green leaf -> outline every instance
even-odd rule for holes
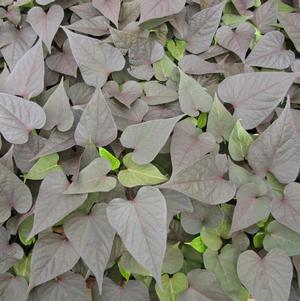
[[[272,189],[273,193],[277,196],[279,197],[283,196],[284,192],[285,185],[281,184],[272,174],[268,173],[267,176],[267,182]]]
[[[293,256],[300,255],[300,234],[284,226],[276,221],[273,221],[268,225],[265,237],[263,243],[264,248],[268,251],[274,248],[279,248],[285,251],[289,256]]]
[[[205,127],[207,122],[208,115],[209,114],[205,112],[201,112],[198,118],[197,123],[197,127],[201,129]]]
[[[44,179],[47,175],[54,171],[62,170],[60,169],[62,168],[58,165],[59,157],[57,153],[54,153],[41,158],[34,164],[27,174],[23,175],[25,179],[36,180],[40,180]]]
[[[237,262],[240,252],[235,248],[232,245],[228,244],[220,252],[207,249],[204,254],[204,262],[206,269],[207,269],[215,274],[222,288],[232,301],[246,301],[248,298],[248,293],[246,289],[242,285],[238,277],[236,268],[237,266]]]
[[[155,288],[156,292],[158,296],[161,301],[176,301],[177,297],[184,291],[188,288],[188,280],[185,274],[181,273],[177,273],[171,278],[166,274],[162,276],[162,290],[156,283]]]
[[[234,208],[234,206],[229,204],[222,204],[221,207],[221,209],[224,215],[224,219],[222,223],[217,229],[217,233],[224,239],[228,239],[231,237],[230,232],[231,227],[232,219]]]
[[[120,166],[120,161],[114,155],[104,148],[102,147],[99,148],[99,153],[100,157],[107,159],[111,164],[112,168],[112,170],[117,170]]]
[[[198,252],[202,254],[204,253],[207,248],[202,239],[201,236],[198,236],[189,243],[185,243],[191,246]]]
[[[179,61],[184,55],[186,46],[186,42],[182,40],[178,40],[177,39],[173,40],[167,40],[166,46],[168,50],[174,58],[178,60]]]
[[[128,153],[123,159],[123,163],[128,169],[123,170],[118,173],[118,179],[121,184],[126,187],[132,187],[146,185],[155,185],[165,182],[169,179],[161,173],[158,168],[157,168],[151,163],[143,165],[139,165],[132,161],[132,153]]]
[[[243,16],[232,14],[224,14],[222,18],[224,25],[231,26],[237,26],[242,23],[250,19],[252,17],[250,16]]]
[[[22,259],[22,260],[17,262],[13,267],[16,274],[16,275],[21,276],[25,278],[27,282],[29,282],[30,276],[31,257],[32,254],[31,253],[26,257],[25,255]]]
[[[127,282],[129,281],[131,274],[131,273],[124,268],[120,263],[119,261],[118,265],[119,271],[122,276],[126,281]]]
[[[172,73],[176,66],[172,61],[166,54],[162,59],[154,63],[153,66],[155,74],[155,78],[160,81],[166,81],[172,77]]]
[[[18,229],[18,232],[19,238],[23,245],[28,246],[33,245],[36,240],[34,236],[32,239],[28,240],[27,239],[32,229],[34,218],[33,220],[33,215],[31,215],[23,221],[20,225]]]
[[[201,231],[201,237],[205,245],[210,249],[215,251],[219,250],[222,246],[222,240],[216,230],[210,229],[205,228],[207,227],[203,227]]]
[[[263,242],[265,235],[265,233],[260,231],[261,232],[258,232],[254,235],[253,240],[253,244],[255,248],[260,249],[263,247]]]
[[[278,10],[278,12],[287,13],[295,12],[296,10],[296,9],[292,7],[289,5],[288,5],[280,0],[277,0]]]
[[[183,266],[184,258],[181,251],[178,246],[180,244],[178,243],[176,244],[167,246],[167,248],[164,259],[162,269],[162,273],[174,274],[179,271],[182,267]]]
[[[248,151],[250,145],[253,141],[253,139],[249,133],[243,128],[239,120],[238,120],[235,125],[229,137],[229,152],[231,157],[236,161],[242,161],[247,157]]]
[[[255,0],[254,4],[254,8],[255,7],[257,8],[261,6],[261,0]]]

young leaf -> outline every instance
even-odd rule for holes
[[[114,155],[104,148],[100,147],[99,149],[99,153],[100,157],[104,158],[111,163],[111,168],[112,170],[116,170],[119,169],[121,163],[120,162]]]
[[[127,249],[136,260],[142,265],[149,270],[159,284],[161,281],[161,269],[166,248],[167,228],[167,211],[166,202],[160,191],[156,188],[150,186],[141,188],[134,199],[130,201],[121,199],[113,199],[109,204],[107,210],[107,214],[109,222],[119,235]],[[139,243],[135,244],[138,238]]]
[[[177,300],[177,297],[184,291],[188,288],[188,280],[186,276],[182,273],[177,273],[171,278],[166,274],[162,276],[162,289],[156,284],[155,288],[158,296],[161,301],[168,301]]]
[[[241,254],[238,261],[237,269],[239,277],[245,286],[257,301],[269,300],[280,301],[284,301],[288,300],[289,296],[293,272],[293,267],[290,259],[285,252],[279,249],[272,249],[266,256],[262,258],[253,251],[249,250]]]
[[[183,56],[185,52],[186,42],[182,40],[168,40],[166,45],[169,52],[170,52],[173,57],[179,61]]]
[[[223,243],[222,240],[218,234],[216,230],[208,229],[206,227],[202,227],[201,232],[201,237],[203,241],[204,244],[210,249],[214,251],[218,251],[222,246]]]
[[[118,174],[118,179],[123,186],[128,187],[132,187],[146,185],[154,185],[162,183],[169,179],[161,173],[158,168],[151,164],[152,163],[140,165],[135,163],[132,159],[132,153],[128,153],[123,159],[123,163],[127,169],[121,170]]]
[[[229,143],[228,147],[230,155],[234,161],[243,161],[246,157],[247,159],[248,151],[249,147],[253,140],[253,139],[242,126],[239,120],[238,120],[235,125],[229,137]]]
[[[40,180],[44,179],[47,175],[54,171],[58,171],[62,168],[58,165],[59,157],[57,153],[54,153],[41,158],[36,162],[28,172],[28,173],[24,175],[24,179],[36,180]]]

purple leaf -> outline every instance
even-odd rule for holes
[[[300,146],[299,141],[291,113],[289,104],[288,102],[285,109],[276,121],[261,134],[250,146],[248,154],[248,162],[257,175],[264,176],[269,172],[273,174],[281,183],[289,183],[294,181],[298,175],[300,164],[300,159],[299,150]]]
[[[55,35],[56,34],[63,19],[64,15],[64,11],[62,7],[58,5],[52,5],[46,14],[41,7],[34,7],[29,10],[27,17],[27,21],[32,27],[39,37],[45,44],[50,54],[51,52],[51,45]]]
[[[253,26],[247,22],[239,24],[234,32],[229,26],[224,26],[218,29],[216,36],[219,45],[231,51],[237,55],[243,63],[245,61],[245,57],[251,42],[254,37],[255,30]]]
[[[69,103],[69,99],[66,93],[64,86],[63,77],[55,90],[50,96],[43,108],[45,112],[46,116],[46,122],[43,128],[46,130],[49,130],[56,126],[59,131],[65,132],[69,130],[72,126],[74,121],[74,116]]]
[[[66,235],[76,251],[82,258],[92,272],[96,276],[100,294],[102,290],[103,277],[111,252],[115,233],[109,224],[106,215],[106,204],[96,204],[88,215],[78,215],[73,217],[65,223],[64,227]]]
[[[277,0],[268,0],[260,6],[254,11],[253,20],[254,24],[260,29],[262,33],[266,33],[273,30],[274,29],[273,24],[276,24],[277,20],[278,2]]]
[[[234,210],[233,218],[230,232],[233,233],[243,229],[247,228],[264,219],[268,217],[271,211],[271,201],[266,195],[267,191],[263,191],[260,187],[253,183],[247,183],[239,188],[236,195],[237,203]]]
[[[276,196],[272,201],[272,214],[276,220],[280,223],[297,232],[300,233],[300,201],[299,203],[300,183],[291,183],[286,186],[284,190],[284,194],[281,198]]]
[[[38,196],[35,204],[34,213],[34,222],[33,227],[31,233],[28,238],[32,237],[38,233],[54,225],[55,224],[67,215],[82,205],[86,198],[88,194],[70,195],[64,195],[65,190],[69,187],[69,183],[66,177],[62,171],[54,172],[45,177],[41,184]]]
[[[153,19],[161,18],[179,13],[183,8],[185,4],[186,0],[141,0],[141,14],[140,23]]]
[[[142,123],[136,125],[132,125],[126,128],[122,134],[120,140],[123,146],[134,149],[132,157],[133,161],[138,164],[148,164],[156,157],[159,152],[163,147],[167,141],[176,124],[184,115],[181,115],[173,118],[153,120]]]
[[[0,198],[0,223],[5,222],[11,215],[11,209],[14,208],[17,212],[22,214],[27,212],[31,208],[32,202],[32,198],[30,189],[12,172],[8,169],[5,166],[1,165],[0,172],[0,189],[1,193]]]
[[[49,233],[40,236],[34,247],[32,255],[31,264],[31,274],[29,288],[30,290],[36,286],[44,283],[68,271],[73,268],[73,267],[79,259],[79,255],[75,251],[68,240],[64,236],[54,233]]]
[[[280,69],[280,70],[288,68],[292,63],[295,59],[295,54],[290,50],[286,50],[283,48],[284,40],[284,36],[281,32],[277,31],[272,31],[264,35],[259,41],[249,55],[246,60],[246,65],[268,68]]]
[[[279,19],[279,20],[287,34],[294,44],[294,45],[298,52],[300,52],[300,34],[299,36],[300,28],[300,13],[282,13],[278,15]]]
[[[110,202],[107,209],[107,214],[109,222],[119,235],[127,249],[134,258],[151,273],[159,284],[161,281],[161,269],[166,248],[167,230],[167,210],[165,198],[158,189],[153,187],[142,187],[138,192],[134,199],[130,201],[121,199],[115,199]]]
[[[92,2],[93,6],[97,9],[107,18],[114,23],[116,27],[118,27],[118,23],[121,5],[121,0],[92,0]]]
[[[286,253],[279,249],[272,249],[266,256],[262,258],[253,251],[251,250],[242,253],[239,258],[237,268],[239,278],[255,299],[257,301],[287,301],[289,297],[290,289],[293,273],[293,267],[290,259]]]
[[[64,29],[65,33],[67,34],[72,52],[81,72],[83,78],[85,82],[89,85],[96,87],[102,87],[106,81],[109,75],[114,71],[119,71],[123,69],[125,65],[125,61],[123,56],[121,52],[117,49],[111,46],[96,39],[90,38],[86,36],[74,33],[65,28]]]
[[[111,170],[111,163],[103,158],[96,158],[86,167],[81,171],[77,180],[77,181],[73,182],[64,193],[67,195],[78,194],[96,192],[106,192],[110,191],[114,189],[116,185],[116,179],[112,177],[106,176]]]
[[[42,47],[42,43],[39,41],[30,50],[29,49],[16,64],[8,78],[6,84],[5,91],[8,93],[20,96],[29,99],[38,95],[43,91],[44,87],[44,73],[45,75],[44,60]]]
[[[176,125],[174,129],[174,133],[172,137],[171,144],[171,150],[170,150],[173,169],[173,175],[180,171],[187,168],[204,157],[207,153],[211,152],[216,149],[216,143],[215,139],[212,134],[208,133],[204,133],[189,121],[187,120],[183,120]]]
[[[9,273],[5,273],[0,275],[0,291],[1,299],[4,301],[15,300],[22,301],[26,301],[27,299],[27,288],[28,286],[25,279],[23,277],[19,276],[15,276]]]
[[[228,169],[228,163],[226,155],[207,155],[202,159],[196,162],[191,166],[173,175],[167,183],[160,185],[161,188],[165,188],[172,189],[185,194],[190,197],[207,204],[219,204],[227,202],[232,199],[235,193],[235,185],[232,183],[224,179],[224,175]]]
[[[85,108],[82,114],[79,122],[75,131],[75,139],[78,145],[84,146],[91,142],[97,146],[105,146],[115,140],[117,136],[117,128],[112,115],[109,107],[102,93],[100,88],[97,88],[88,104]]]
[[[190,18],[189,23],[189,27],[188,32],[186,37],[187,43],[187,50],[193,54],[197,54],[208,50],[211,44],[214,35],[217,29],[220,22],[221,17],[225,2],[221,2],[223,3],[205,9],[195,14]]]
[[[113,301],[111,300],[118,301],[150,301],[149,294],[147,287],[143,284],[143,282],[132,280],[130,280],[125,284],[121,286],[116,284],[111,280],[108,278],[104,278],[103,287],[103,292],[101,296],[101,300],[106,301]]]
[[[210,111],[212,104],[212,97],[208,93],[205,88],[202,87],[200,83],[195,80],[194,78],[187,75],[184,72],[180,71],[179,94],[179,101],[181,109],[184,113],[190,116],[195,117],[199,115],[199,111],[206,112]]]
[[[251,73],[240,74],[228,77],[218,86],[218,94],[221,100],[227,103],[231,103],[235,110],[234,115],[237,119],[241,119],[242,126],[246,129],[253,129],[268,117],[276,107],[284,98],[286,94],[296,77],[294,73],[274,72],[255,72]]]

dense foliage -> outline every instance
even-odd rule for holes
[[[289,0],[35,0],[0,0],[0,65],[0,131],[2,139],[0,154],[0,301],[246,301],[251,297],[258,301],[300,301],[300,187],[299,178],[300,156],[300,2]]]

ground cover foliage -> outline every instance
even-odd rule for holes
[[[246,301],[250,296],[257,301],[300,301],[300,187],[299,178],[300,156],[300,18],[299,1],[261,0],[92,0],[0,0],[0,50],[1,54],[0,97],[0,301]]]

